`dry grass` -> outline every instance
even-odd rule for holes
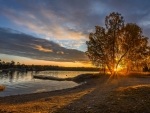
[[[124,87],[117,89],[119,90],[114,91],[114,93],[108,97],[107,98],[105,101],[105,103],[101,103],[97,106],[99,106],[99,111],[103,112],[104,113],[135,113],[150,113],[150,85],[135,85],[137,86]]]
[[[54,111],[67,105],[79,99],[86,94],[87,94],[87,91],[83,91],[81,92],[69,94],[66,94],[62,96],[49,96],[45,98],[38,99],[34,101],[22,103],[16,103],[18,102],[11,104],[13,103],[5,103],[4,101],[3,105],[1,104],[0,106],[1,110],[0,108],[0,113],[5,111],[7,113],[7,112],[22,113],[36,113],[34,112],[43,113],[54,112]]]
[[[94,107],[87,107],[88,105],[81,104],[82,108],[80,108],[77,110],[72,111],[67,109],[71,109],[70,107],[57,110],[58,111],[54,113],[150,113],[150,85],[136,85],[138,86],[133,86],[124,88],[120,88],[112,93],[112,94],[107,97],[104,101],[97,103],[93,103],[94,105]]]
[[[130,77],[150,77],[150,72],[131,72],[127,75]]]

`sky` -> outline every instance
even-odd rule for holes
[[[4,61],[8,61],[15,60],[13,61],[26,64],[45,65],[54,65],[70,67],[88,67],[92,66],[88,58],[85,54],[87,48],[86,43],[89,33],[95,31],[95,26],[105,26],[105,17],[114,12],[118,12],[124,17],[125,23],[135,23],[141,27],[143,31],[144,36],[150,37],[150,0],[0,0],[0,59]]]

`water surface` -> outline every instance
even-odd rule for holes
[[[35,93],[49,91],[64,89],[74,87],[80,85],[72,81],[61,81],[47,80],[35,79],[34,80],[33,75],[41,75],[52,76],[60,78],[63,78],[74,77],[81,74],[88,73],[95,73],[95,72],[77,71],[48,71],[32,72],[22,73],[15,71],[12,75],[8,74],[0,73],[0,85],[5,85],[5,90],[0,92],[0,97],[13,95],[24,94]]]

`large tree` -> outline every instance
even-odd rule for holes
[[[143,63],[147,61],[146,60],[150,55],[150,49],[147,44],[148,44],[148,38],[142,35],[142,31],[140,27],[138,25],[130,23],[124,25],[124,20],[121,14],[112,12],[109,16],[106,16],[105,23],[105,29],[104,27],[96,26],[95,29],[95,33],[90,33],[89,36],[89,41],[87,41],[87,49],[86,53],[89,58],[93,63],[94,65],[99,66],[107,67],[107,69],[112,73],[110,74],[115,74],[119,67],[126,67],[128,70],[132,65],[132,67],[138,64],[138,65],[142,66],[146,64]]]

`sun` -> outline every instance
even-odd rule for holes
[[[117,71],[116,67],[114,70],[115,71]]]
[[[119,64],[117,68],[114,68],[114,71],[117,72],[122,70],[124,68],[120,65]]]

